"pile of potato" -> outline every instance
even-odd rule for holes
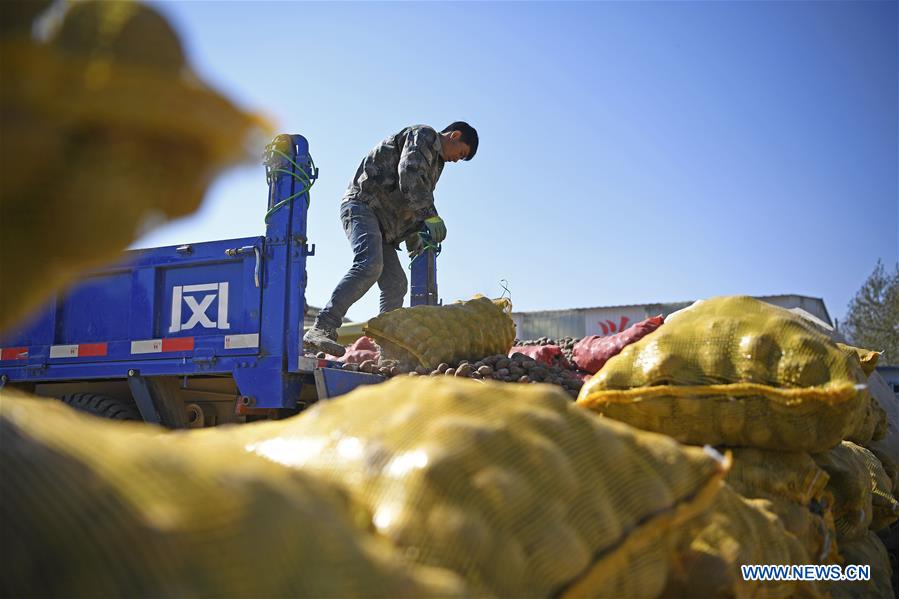
[[[344,364],[344,370],[365,372],[390,377],[401,375],[416,376],[452,376],[470,378],[480,380],[494,380],[506,382],[529,383],[545,383],[557,385],[563,388],[572,398],[576,398],[584,382],[573,371],[561,367],[543,364],[523,354],[517,352],[509,356],[499,354],[488,356],[473,362],[465,360],[453,364],[441,363],[433,370],[420,367],[414,368],[393,360],[368,360],[359,364]]]

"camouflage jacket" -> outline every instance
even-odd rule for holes
[[[362,161],[343,198],[344,202],[351,200],[364,202],[372,208],[379,221],[384,241],[393,245],[402,241],[409,235],[419,229],[423,220],[438,214],[434,205],[433,191],[444,167],[444,161],[441,155],[441,137],[432,127],[417,125],[406,128],[378,144]]]

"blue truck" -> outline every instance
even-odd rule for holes
[[[116,264],[86,274],[75,287],[50,299],[22,328],[0,334],[0,385],[22,389],[37,395],[60,399],[76,408],[109,418],[141,420],[175,428],[199,427],[289,416],[317,401],[348,392],[359,385],[382,382],[382,376],[341,369],[342,364],[305,354],[302,342],[307,277],[306,259],[316,254],[306,235],[310,188],[319,175],[302,135],[279,135],[265,148],[264,163],[269,192],[265,216],[265,236],[260,236],[129,251]],[[436,276],[436,248],[430,248],[411,264],[411,305],[438,303]]]

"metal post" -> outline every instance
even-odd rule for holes
[[[414,307],[420,305],[440,305],[437,281],[437,256],[435,250],[429,249],[412,262],[411,281],[411,292],[410,305]]]

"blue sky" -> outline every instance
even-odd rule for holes
[[[377,141],[412,123],[442,126],[463,119],[477,128],[482,142],[475,160],[446,166],[434,197],[449,231],[438,265],[443,301],[501,293],[500,279],[508,280],[516,311],[698,299],[721,294],[801,294],[824,298],[831,315],[842,319],[847,304],[880,259],[895,264],[899,250],[899,113],[897,2],[338,3],[157,2],[180,32],[191,62],[204,79],[243,106],[271,115],[281,131],[306,135],[322,176],[312,191],[308,233],[318,252],[308,263],[307,302],[322,306],[353,258],[337,217],[340,199],[360,160]],[[209,190],[200,212],[146,235],[136,248],[263,234],[266,187],[261,166],[252,164],[225,173]],[[353,320],[364,320],[377,313],[377,287],[348,312]]]

